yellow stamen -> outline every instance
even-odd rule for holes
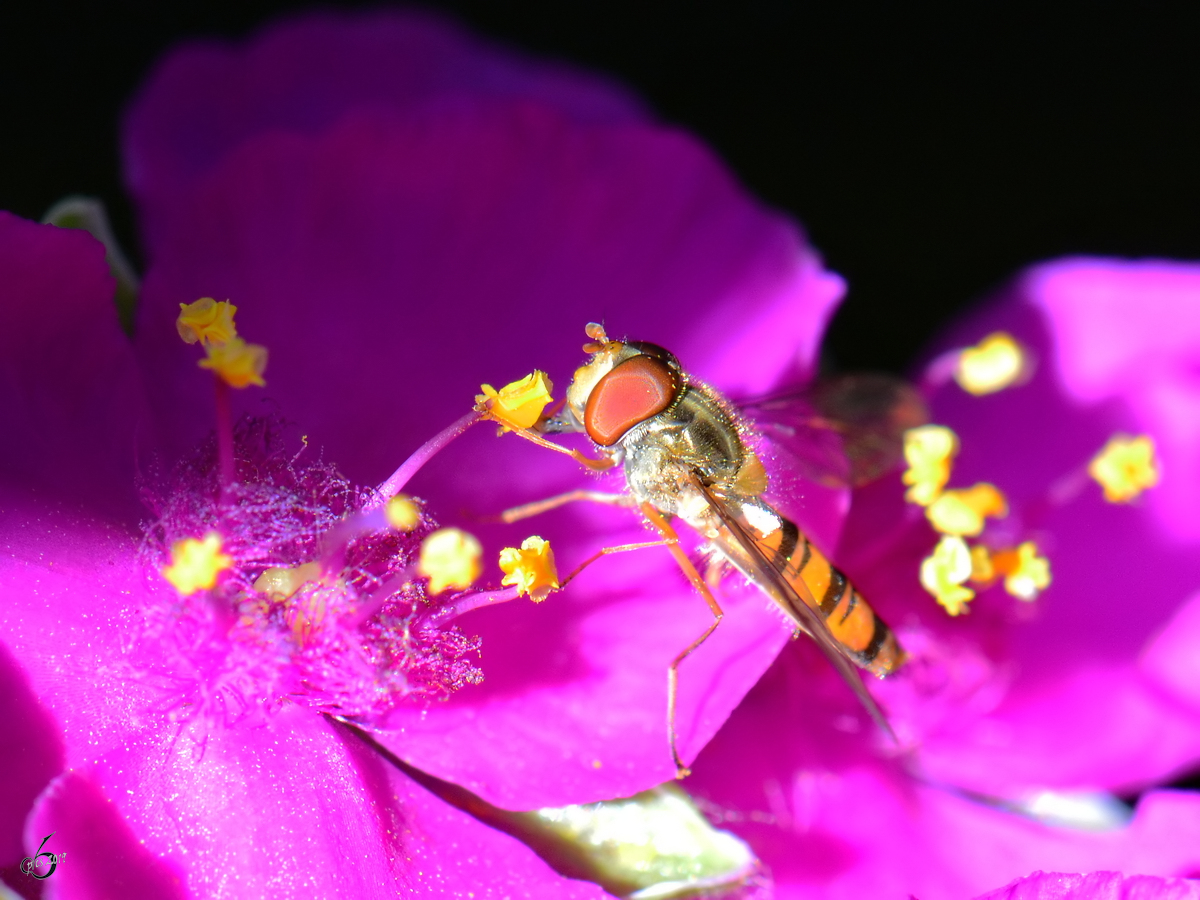
[[[310,562],[292,568],[282,567],[272,567],[265,570],[253,584],[254,590],[267,595],[273,601],[281,601],[295,595],[305,584],[318,580],[323,572],[319,562]]]
[[[501,425],[502,432],[529,428],[537,423],[545,407],[551,403],[552,384],[545,374],[538,369],[524,378],[506,385],[498,391],[488,384],[481,385],[482,394],[476,396],[477,410]]]
[[[1008,511],[1004,495],[989,483],[979,483],[969,488],[946,491],[926,508],[926,515],[935,530],[945,535],[976,536],[983,531],[985,517],[1004,517]]]
[[[985,587],[991,584],[998,575],[989,548],[982,545],[975,545],[970,548],[972,571],[970,577],[970,581],[978,586]]]
[[[455,528],[444,528],[430,534],[422,543],[417,570],[419,575],[430,578],[429,593],[437,594],[450,588],[461,589],[469,587],[478,577],[481,571],[482,546],[472,535]]]
[[[176,589],[181,595],[186,596],[201,590],[210,590],[215,586],[219,574],[233,566],[233,559],[222,552],[222,538],[214,531],[207,533],[203,539],[187,538],[176,542],[171,549],[171,564],[162,569],[162,574]]]
[[[960,353],[954,377],[960,386],[969,393],[979,396],[992,393],[1010,386],[1016,382],[1025,374],[1027,366],[1027,355],[1021,345],[1010,335],[1004,332],[996,332],[986,337],[976,346],[963,349]]]
[[[393,497],[385,504],[384,512],[390,526],[398,531],[405,532],[411,531],[420,523],[420,509],[412,499],[406,495],[400,494]]]
[[[1103,488],[1106,501],[1114,503],[1126,503],[1136,498],[1145,490],[1156,485],[1160,476],[1153,440],[1148,436],[1131,437],[1127,435],[1115,435],[1090,462],[1088,472]]]
[[[1033,601],[1051,582],[1048,558],[1038,555],[1038,548],[1033,541],[1023,543],[1013,550],[1000,551],[991,555],[997,573],[1004,575],[1005,590],[1011,595],[1025,601]]]
[[[180,304],[181,312],[177,319],[177,329],[180,336],[186,343],[225,343],[235,338],[237,334],[233,319],[238,307],[227,301],[216,302],[212,297],[204,297],[190,304]]]
[[[499,565],[505,575],[500,584],[517,586],[519,596],[530,596],[534,602],[540,602],[560,586],[552,550],[548,541],[536,536],[525,538],[520,548],[505,548],[500,552]]]
[[[975,591],[963,586],[972,573],[971,553],[961,537],[947,536],[942,538],[932,554],[921,563],[920,580],[925,589],[931,593],[950,615],[955,616],[966,611],[966,605],[975,595]]]
[[[910,486],[905,499],[922,506],[927,506],[935,500],[949,479],[951,462],[959,447],[958,439],[952,430],[943,426],[927,425],[907,430],[904,436],[904,455],[909,467],[903,475],[903,483]]]
[[[260,345],[248,344],[240,338],[235,337],[226,343],[205,345],[207,357],[199,362],[200,367],[213,370],[223,381],[235,388],[244,388],[250,385],[265,386],[262,374],[267,363],[267,349]]]

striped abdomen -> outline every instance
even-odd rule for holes
[[[816,603],[815,608],[825,621],[830,632],[857,665],[880,677],[895,671],[904,660],[904,653],[891,630],[844,575],[803,535],[794,523],[776,513],[779,527],[766,534],[748,522],[743,523],[758,545],[782,576],[802,598],[812,597]]]

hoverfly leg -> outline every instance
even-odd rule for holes
[[[672,542],[667,539],[660,540],[611,546],[602,548],[575,568],[560,584],[560,589],[565,587],[586,568],[604,556],[615,553],[665,546]]]
[[[524,504],[504,510],[499,516],[499,521],[509,524],[550,511],[566,504],[579,501],[587,501],[617,506],[632,506],[632,499],[628,494],[577,489],[537,501]]]
[[[533,430],[525,428],[509,428],[513,433],[542,447],[570,456],[590,471],[601,472],[613,468],[617,463],[614,457],[608,456],[597,458],[590,457],[578,450],[569,448],[552,442]]]
[[[714,617],[713,621],[703,633],[673,659],[668,668],[668,731],[670,750],[676,769],[676,779],[683,779],[691,773],[679,756],[676,732],[676,714],[678,687],[678,671],[680,664],[708,639],[723,619],[724,613],[705,581],[679,546],[677,534],[662,514],[649,503],[642,503],[640,508],[650,524],[663,535],[664,543],[689,581],[704,599]]]

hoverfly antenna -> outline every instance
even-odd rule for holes
[[[585,333],[591,340],[582,347],[583,351],[590,354],[594,354],[599,352],[605,347],[611,343],[602,324],[596,323],[588,323],[585,329]]]

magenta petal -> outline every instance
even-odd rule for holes
[[[934,396],[935,418],[955,428],[964,445],[953,475],[955,485],[990,480],[1006,491],[1013,511],[1006,526],[1037,541],[1052,561],[1053,585],[1032,605],[1017,604],[996,591],[973,615],[940,630],[979,636],[998,660],[992,695],[926,742],[926,763],[937,778],[964,779],[973,789],[1004,795],[1045,784],[1138,789],[1191,767],[1200,759],[1200,721],[1194,706],[1164,692],[1143,675],[1157,665],[1147,645],[1200,585],[1200,558],[1190,531],[1196,507],[1189,499],[1198,453],[1188,433],[1200,403],[1193,363],[1200,344],[1200,317],[1195,313],[1200,270],[1193,266],[1069,259],[1036,268],[1002,292],[997,301],[950,334],[946,347],[972,344],[994,330],[1007,330],[1033,351],[1037,366],[1029,383],[977,399],[949,384]],[[1099,488],[1082,474],[1087,462],[1115,432],[1152,434],[1163,458],[1163,483],[1134,505],[1105,504]],[[1061,494],[1068,483],[1078,485],[1075,495]]]
[[[1116,872],[1093,872],[1086,874],[1068,874],[1038,871],[1002,888],[980,896],[975,900],[1195,900],[1200,897],[1200,881],[1140,875],[1126,875]]]
[[[587,598],[598,607],[586,613],[568,608],[569,597],[552,597],[536,610],[499,609],[480,614],[468,627],[485,635],[482,664],[488,678],[480,688],[461,692],[434,710],[400,710],[390,722],[396,733],[380,736],[384,743],[419,767],[473,790],[499,806],[517,810],[627,796],[675,776],[667,735],[667,669],[671,659],[704,631],[712,616],[678,573],[665,572],[647,552],[612,559],[610,596]],[[681,667],[677,721],[680,753],[687,760],[693,759],[789,638],[789,632],[754,591],[725,599],[726,618],[711,639]],[[662,586],[653,601],[616,585],[643,585],[649,576]]]
[[[808,367],[824,323],[840,295],[841,281],[824,274],[791,225],[751,204],[709,154],[685,136],[642,124],[585,128],[544,107],[493,102],[395,121],[358,116],[315,138],[266,134],[244,145],[187,197],[179,199],[158,232],[162,244],[145,282],[139,341],[146,370],[157,372],[155,411],[187,445],[208,426],[211,388],[194,373],[195,353],[173,333],[178,304],[206,294],[235,301],[241,334],[271,349],[266,391],[238,392],[242,409],[261,410],[265,399],[304,422],[309,438],[356,479],[380,481],[419,443],[462,413],[484,382],[504,383],[538,366],[562,384],[582,358],[583,324],[603,319],[615,332],[670,345],[702,376],[723,373],[720,349],[728,338],[739,348],[761,327],[775,335],[748,363],[734,388],[763,391],[792,369]]]
[[[10,482],[38,485],[59,496],[67,496],[127,515],[137,507],[133,489],[135,430],[144,414],[139,378],[128,341],[120,331],[113,299],[115,284],[104,258],[104,247],[86,232],[32,223],[0,211],[0,283],[4,284],[5,327],[0,332],[0,404],[5,417],[4,441],[0,441],[0,470]]]
[[[469,407],[481,381],[500,384],[539,366],[562,386],[581,360],[584,323],[604,320],[614,332],[670,345],[696,373],[740,392],[762,392],[786,377],[811,370],[820,334],[842,291],[792,225],[752,203],[709,154],[686,136],[639,120],[587,120],[536,99],[518,101],[495,96],[382,111],[357,107],[318,132],[255,131],[160,208],[151,196],[154,261],[145,283],[139,345],[145,369],[156,373],[154,406],[181,449],[208,428],[211,387],[194,373],[194,352],[173,335],[177,304],[205,294],[235,301],[241,334],[270,348],[266,391],[238,392],[242,410],[274,409],[303,423],[308,440],[356,480],[378,483],[414,448]],[[622,578],[623,564],[605,561],[571,592],[581,602],[551,611],[509,608],[463,620],[485,636],[485,671],[495,684],[430,710],[396,751],[447,778],[461,778],[496,801],[538,806],[576,790],[589,797],[629,792],[670,776],[664,736],[666,664],[704,629],[707,615],[664,557],[636,583]],[[573,511],[502,531],[478,523],[505,507],[589,483],[574,464],[487,429],[469,434],[423,471],[411,486],[439,519],[481,533],[490,554],[535,530],[554,541],[561,565],[572,565],[605,544],[645,539],[634,518]],[[684,750],[695,751],[770,658],[783,630],[759,602],[744,627],[729,621],[722,636],[688,665],[698,686],[731,672],[701,712],[685,670]],[[529,776],[517,785],[509,755],[479,753],[479,746],[503,746],[509,733]],[[548,723],[587,720],[574,736],[528,736]],[[685,613],[642,612],[660,594]],[[566,753],[575,761],[557,784],[546,776]],[[528,648],[525,670],[505,667],[517,647]],[[679,590],[648,589],[674,578]]]
[[[316,12],[270,27],[252,43],[249,52],[214,42],[196,42],[167,56],[140,94],[125,124],[126,167],[129,183],[153,221],[159,213],[170,216],[169,203],[237,146],[263,132],[319,133],[355,110],[372,109],[402,116],[423,105],[451,105],[466,98],[526,98],[552,106],[583,122],[614,122],[642,117],[639,101],[605,78],[554,63],[532,60],[484,42],[429,13],[382,11],[352,16]]]
[[[17,862],[22,856],[22,834],[26,816],[37,796],[62,769],[64,752],[57,725],[39,704],[17,664],[4,645],[0,642],[0,720],[6,724],[0,734],[0,771],[4,771],[4,778],[0,780],[0,867]]]
[[[1200,593],[1196,593],[1180,608],[1155,639],[1148,644],[1141,660],[1141,668],[1159,685],[1166,688],[1194,709],[1200,710],[1200,655],[1195,651],[1200,645]]]
[[[193,727],[127,731],[125,744],[106,748],[92,761],[85,800],[95,797],[111,817],[125,822],[109,830],[114,847],[85,851],[86,835],[68,831],[64,844],[50,848],[70,850],[62,871],[78,858],[76,876],[98,892],[66,896],[117,896],[98,890],[118,878],[130,851],[123,833],[136,835],[135,847],[157,864],[144,868],[162,884],[166,872],[176,873],[191,896],[206,897],[222,892],[273,899],[312,894],[323,896],[394,897],[398,892],[425,891],[431,895],[476,892],[478,896],[605,896],[597,887],[560,878],[524,846],[454,810],[391,769],[379,757],[356,742],[345,743],[328,723],[306,711],[293,709],[257,727],[243,725],[204,732]],[[72,782],[72,791],[47,794],[85,822],[94,817]],[[58,805],[44,800],[32,829],[64,827]]]
[[[55,862],[52,873],[40,868],[56,896],[68,900],[123,900],[132,896],[149,900],[173,900],[187,896],[180,873],[146,849],[111,802],[93,782],[79,772],[68,772],[55,780],[39,800],[26,828],[26,843],[31,856],[44,846],[44,851],[64,857]]]

